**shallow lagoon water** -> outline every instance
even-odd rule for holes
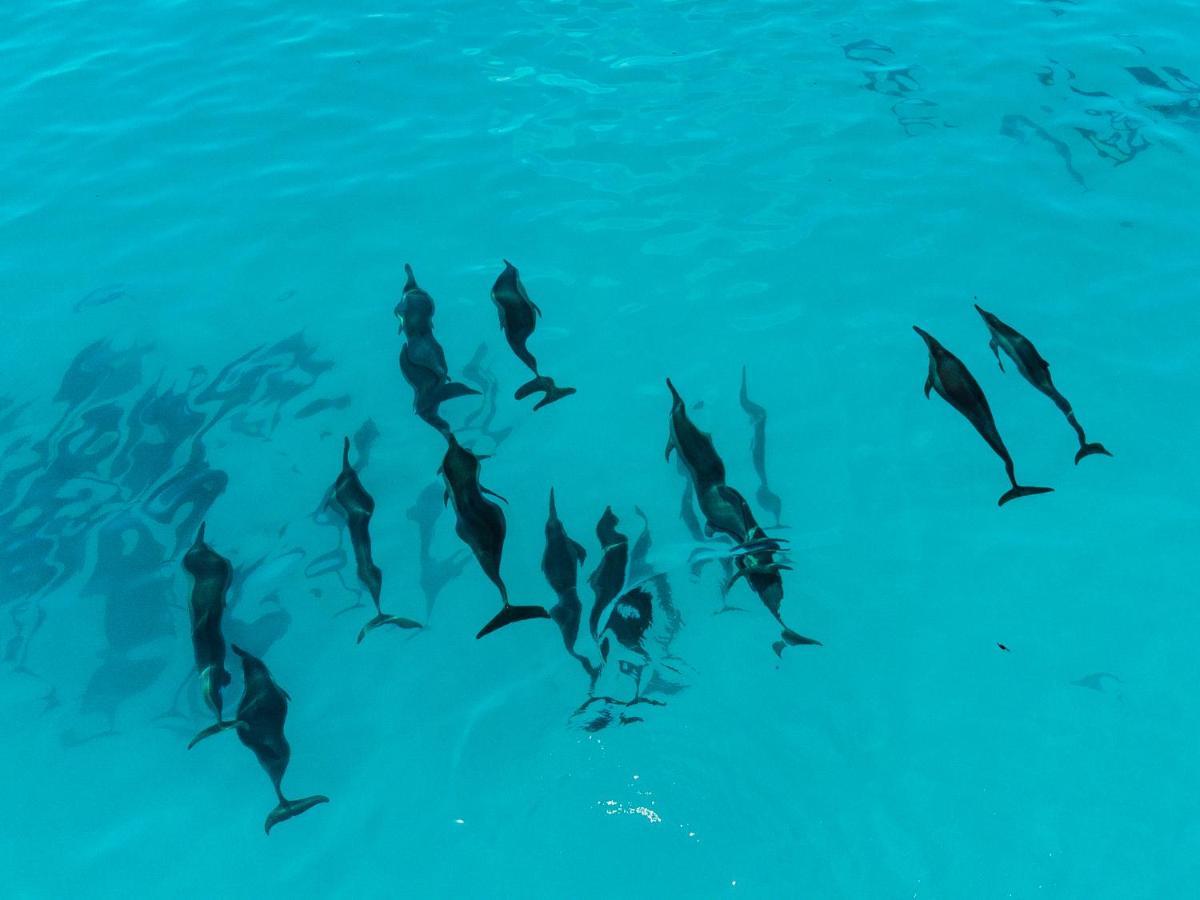
[[[1111,3],[534,3],[345,9],[340,4],[205,6],[157,2],[28,4],[5,12],[0,44],[0,271],[5,285],[0,490],[0,705],[6,725],[1,864],[9,896],[480,896],[1147,897],[1188,896],[1197,873],[1194,539],[1198,511],[1194,451],[1200,53],[1196,5]],[[476,643],[473,633],[496,611],[495,591],[471,561],[427,609],[413,505],[434,480],[445,442],[413,415],[393,315],[408,261],[437,302],[437,334],[457,378],[482,342],[499,387],[494,428],[511,428],[483,475],[509,501],[504,573],[514,600],[553,602],[539,568],[549,487],[570,533],[597,559],[594,523],[610,503],[632,536],[646,512],[662,564],[684,558],[691,540],[678,515],[683,476],[663,461],[670,376],[713,436],[735,486],[752,496],[751,425],[737,402],[742,368],[767,416],[767,468],[793,548],[784,615],[823,646],[770,653],[778,629],[750,593],[730,594],[746,612],[722,614],[718,577],[671,569],[686,687],[634,724],[587,732],[573,715],[589,686],[549,622],[518,625]],[[272,790],[250,754],[230,736],[183,749],[206,716],[191,665],[182,556],[200,518],[239,574],[229,619],[291,693],[289,793],[332,800],[263,837]],[[429,621],[425,631],[356,637],[368,603],[336,556],[341,532],[316,512],[339,469],[341,439],[372,421],[378,433],[361,476],[378,503],[372,527],[388,610]],[[1057,490],[997,509],[1002,465],[946,403],[921,396],[927,356],[912,324],[936,334],[980,379],[1023,480]],[[545,314],[531,343],[544,367],[579,393],[535,414],[510,396],[528,374],[507,349],[487,293],[507,257]],[[991,357],[974,298],[1034,339],[1089,433],[1116,454],[1072,465],[1076,439],[1054,406]],[[444,560],[460,549],[448,513],[434,524],[429,553]],[[442,408],[457,428],[477,407],[461,399]]]

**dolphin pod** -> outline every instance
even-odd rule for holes
[[[578,582],[588,551],[567,533],[551,486],[540,568],[557,602],[551,607],[512,604],[500,568],[508,527],[501,496],[481,484],[482,455],[467,447],[437,411],[441,401],[478,393],[482,403],[458,431],[480,433],[498,446],[513,429],[493,429],[498,381],[484,365],[486,349],[478,350],[467,369],[480,391],[452,381],[432,329],[434,304],[406,264],[403,297],[395,311],[406,339],[400,365],[414,392],[414,412],[440,433],[446,442],[440,465],[441,505],[436,481],[420,492],[407,517],[418,528],[421,585],[429,613],[439,590],[473,557],[500,594],[501,609],[476,633],[476,640],[519,621],[547,618],[555,623],[564,649],[589,677],[589,696],[579,710],[597,702],[624,707],[665,704],[646,695],[674,694],[684,686],[661,673],[681,674],[670,643],[683,624],[661,556],[652,556],[649,517],[634,505],[643,528],[632,545],[611,505],[606,506],[594,530],[601,550],[587,581],[593,598],[585,620]],[[281,788],[291,757],[284,729],[290,700],[261,659],[243,647],[263,629],[262,652],[276,641],[281,610],[233,631],[232,650],[242,661],[243,693],[233,719],[224,717],[222,689],[230,684],[223,627],[227,593],[236,586],[232,564],[206,543],[203,521],[181,563],[193,582],[188,605],[195,665],[203,698],[217,720],[193,737],[190,748],[213,734],[235,729],[242,744],[252,751],[272,783],[278,801],[265,820],[264,831],[329,800],[321,794],[289,801]],[[772,652],[821,642],[792,630],[783,617],[784,573],[791,571],[786,539],[767,533],[747,498],[727,481],[727,468],[711,436],[696,424],[672,380],[665,380],[671,398],[665,459],[674,460],[685,481],[680,516],[691,536],[693,581],[707,561],[723,564],[722,597],[743,580],[781,628]],[[1003,462],[1011,485],[998,504],[1053,489],[1021,485],[982,389],[963,362],[923,329],[913,326],[930,353],[925,397],[935,391],[971,423]],[[345,519],[359,580],[371,595],[377,614],[360,629],[357,640],[381,625],[420,629],[420,623],[381,612],[382,571],[373,559],[370,529],[375,503],[350,460],[350,439],[342,445],[342,468],[323,505]],[[510,347],[536,376],[516,390],[516,400],[541,391],[535,410],[575,392],[542,375],[526,344],[541,313],[526,294],[515,267],[507,262],[491,293]],[[1076,462],[1088,455],[1111,455],[1101,444],[1088,442],[1070,406],[1050,380],[1048,365],[1028,339],[977,305],[991,336],[989,346],[1003,367],[1000,351],[1013,360],[1024,377],[1063,411],[1080,441]],[[769,487],[765,462],[766,409],[750,399],[744,367],[737,401],[752,423],[750,462],[759,479],[755,502],[778,522],[783,500]],[[440,512],[452,506],[455,533],[466,549],[440,561],[431,554]],[[633,699],[618,699],[605,692],[614,671],[633,680]],[[583,727],[594,732],[614,719],[610,708]],[[1073,683],[1101,691],[1106,672]],[[360,469],[370,444],[365,438],[360,450]],[[643,721],[621,712],[620,724]]]

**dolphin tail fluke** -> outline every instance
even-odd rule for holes
[[[478,395],[482,392],[474,388],[462,383],[450,381],[442,385],[437,389],[436,396],[436,401],[438,404],[464,396]]]
[[[782,657],[782,653],[786,646],[822,646],[821,642],[815,639],[803,636],[786,627],[781,632],[781,640],[776,642],[771,646],[777,656]]]
[[[422,628],[421,624],[412,620],[397,616],[387,615],[381,613],[364,625],[357,636],[356,643],[361,643],[368,632],[385,625],[392,625],[405,629],[417,629]]]
[[[228,729],[235,728],[238,724],[236,720],[228,720],[215,723],[203,729],[194,736],[187,746],[189,750],[205,739]]]
[[[1113,454],[1109,451],[1100,443],[1084,443],[1075,455],[1075,464],[1078,465],[1081,460],[1086,457],[1092,455],[1103,455],[1111,457]]]
[[[997,505],[1002,506],[1014,499],[1022,497],[1053,492],[1054,488],[1044,487],[1036,487],[1016,485],[1012,488],[1003,494],[999,500]]]
[[[572,387],[558,387],[550,376],[538,375],[518,388],[514,395],[515,399],[519,400],[539,391],[543,393],[543,397],[532,407],[535,411],[558,400],[576,393],[576,389]]]
[[[273,827],[281,822],[295,817],[320,804],[329,802],[329,798],[322,795],[316,795],[296,800],[282,800],[269,814],[265,822],[265,830],[268,835]]]
[[[534,378],[518,387],[514,395],[515,399],[520,400],[536,392],[549,390],[554,384],[553,380],[547,376],[537,375]]]
[[[479,639],[499,629],[511,624],[525,620],[541,618],[550,618],[550,613],[544,608],[540,606],[523,606],[505,605],[500,612],[477,633],[476,638]]]

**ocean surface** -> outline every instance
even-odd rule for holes
[[[1200,875],[1200,611],[1195,594],[1200,499],[1197,352],[1200,226],[1200,5],[1194,2],[561,2],[386,4],[11,2],[0,13],[0,441],[1,871],[4,897],[543,897],[1192,898]],[[514,604],[555,604],[541,567],[550,490],[569,536],[583,546],[579,654],[599,671],[595,685],[551,620],[522,622],[475,640],[501,604],[442,503],[443,435],[415,415],[395,316],[408,264],[432,299],[450,377],[482,391],[440,406],[457,439],[482,457],[482,485],[507,498],[502,574]],[[212,720],[195,667],[184,556],[203,521],[210,546],[233,564],[223,636],[261,659],[288,695],[286,796],[330,799],[263,834],[276,794],[238,731],[186,746]],[[696,537],[680,513],[688,478],[666,459],[670,378],[767,534],[786,541],[782,619],[820,644],[772,650],[781,628],[743,579],[721,590],[741,558],[728,539]],[[600,516],[610,505],[634,551],[625,586],[653,575],[653,623],[637,658],[602,657],[589,628]],[[1056,491],[996,506],[1008,483],[1001,460],[943,398],[923,396],[929,356],[913,324],[936,336],[979,380],[1021,481]],[[376,505],[370,528],[385,610],[426,626],[358,631],[375,612],[329,498],[349,436],[351,463]],[[508,346],[489,292],[508,259],[542,314],[528,345],[544,372],[578,392],[539,410],[513,393],[532,376]],[[1078,439],[1054,404],[993,355],[976,302],[1033,340],[1091,439],[1113,451],[1073,463]],[[753,458],[754,420],[738,400],[744,366],[749,399],[765,409],[765,493]],[[236,716],[243,670],[231,651],[224,715]]]

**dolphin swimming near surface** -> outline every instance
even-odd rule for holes
[[[518,269],[507,260],[503,260],[505,267],[494,283],[491,294],[499,314],[500,325],[513,352],[534,374],[534,378],[518,388],[514,395],[519,400],[539,391],[543,393],[543,397],[533,406],[535,411],[553,402],[575,393],[576,389],[572,387],[558,387],[553,379],[540,373],[536,359],[527,348],[527,341],[534,331],[542,312],[530,299],[520,279]]]
[[[589,617],[589,630],[594,638],[599,639],[601,617],[626,584],[629,556],[629,538],[617,530],[619,520],[609,505],[605,510],[596,526],[596,534],[601,547],[601,559],[587,580],[595,598]]]
[[[1000,436],[984,393],[964,364],[933,337],[917,326],[913,326],[914,331],[925,341],[929,352],[929,372],[923,389],[927,398],[933,389],[971,423],[1003,462],[1012,487],[999,498],[998,505],[1003,505],[1015,498],[1051,492],[1054,488],[1022,486],[1017,483],[1012,459]]]
[[[667,379],[666,383],[672,397],[672,404],[668,419],[669,434],[664,457],[669,463],[672,451],[678,451],[678,456],[694,486],[697,496],[713,485],[725,484],[725,466],[715,449],[711,436],[698,428],[688,416],[686,405],[671,380]]]
[[[498,496],[480,485],[480,458],[459,444],[453,434],[449,434],[447,450],[439,471],[446,484],[445,499],[452,504],[456,515],[456,533],[471,550],[484,572],[499,590],[503,606],[501,611],[476,634],[477,639],[512,623],[535,618],[550,618],[550,613],[542,607],[533,605],[517,606],[510,604],[507,589],[500,575],[501,559],[506,532],[506,520],[500,507],[484,495],[489,493]]]
[[[188,605],[196,667],[200,677],[204,700],[217,716],[217,722],[197,734],[188,747],[234,724],[223,719],[221,689],[230,683],[231,677],[224,665],[226,650],[221,624],[226,607],[226,594],[232,580],[232,565],[205,542],[206,523],[201,522],[194,543],[184,556],[183,567],[193,579],[193,586]]]
[[[316,795],[296,800],[288,800],[282,793],[281,782],[290,762],[290,747],[283,730],[290,698],[286,692],[275,683],[264,662],[234,644],[231,649],[242,659],[244,688],[233,725],[242,744],[252,751],[270,778],[278,799],[278,804],[267,816],[264,827],[267,834],[279,823],[299,815],[317,805],[329,802],[329,797]]]
[[[330,506],[343,516],[347,523],[357,567],[357,575],[369,591],[377,612],[376,616],[366,623],[358,633],[357,642],[361,642],[368,632],[383,625],[392,625],[405,629],[421,628],[421,624],[406,618],[383,614],[380,605],[382,572],[372,559],[369,525],[375,506],[374,500],[364,487],[349,460],[350,440],[347,436],[343,443],[342,469],[334,485]]]
[[[558,516],[553,487],[550,491],[548,518],[545,527],[546,545],[542,559],[542,571],[559,600],[550,611],[550,616],[559,627],[567,653],[579,661],[593,682],[598,670],[591,660],[575,650],[582,614],[582,606],[577,589],[578,571],[586,559],[586,551],[582,545],[570,538]]]
[[[1002,372],[1004,368],[1000,352],[1001,348],[1016,365],[1021,375],[1039,391],[1049,397],[1066,417],[1077,436],[1080,445],[1075,457],[1076,464],[1089,455],[1113,456],[1101,443],[1088,443],[1084,430],[1077,420],[1070,403],[1054,386],[1049,370],[1049,363],[1044,360],[1031,341],[994,315],[975,304],[990,333],[989,347],[995,354]]]
[[[432,297],[418,286],[411,265],[405,264],[406,281],[401,298],[394,311],[399,323],[399,331],[407,338],[399,357],[400,370],[414,390],[414,410],[420,418],[445,434],[449,431],[449,425],[437,412],[441,403],[459,397],[480,394],[473,387],[450,380],[444,350],[433,335],[434,303]]]

